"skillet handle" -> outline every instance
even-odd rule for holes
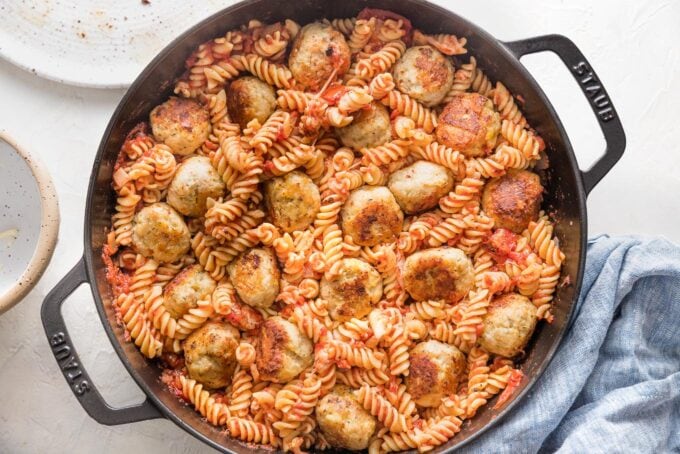
[[[140,404],[122,408],[114,408],[108,405],[97,390],[83,366],[68,334],[61,310],[62,305],[66,298],[82,284],[88,282],[85,262],[83,257],[73,268],[50,292],[46,297],[41,308],[41,316],[45,332],[53,354],[61,371],[75,396],[88,414],[99,423],[107,425],[115,425],[129,423],[162,417],[161,413],[148,398]]]
[[[581,172],[585,191],[588,195],[595,186],[611,169],[618,161],[624,153],[626,142],[624,131],[618,115],[607,92],[589,63],[583,54],[573,42],[565,36],[555,34],[535,37],[511,42],[503,43],[518,59],[524,55],[544,51],[551,51],[558,55],[570,71],[588,100],[591,107],[597,119],[606,141],[606,147],[604,155],[587,170]]]

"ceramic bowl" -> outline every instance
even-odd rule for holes
[[[33,287],[41,277],[51,258],[57,241],[59,225],[59,212],[57,195],[48,172],[42,163],[20,146],[4,131],[0,129],[0,315],[21,300]]]

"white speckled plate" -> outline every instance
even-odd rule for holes
[[[49,79],[74,85],[107,88],[127,87],[154,56],[175,37],[202,19],[236,2],[233,0],[205,0],[197,1],[175,0],[126,0],[122,1],[100,0],[0,0],[0,56],[27,70]]]
[[[57,196],[49,174],[41,162],[17,145],[4,131],[0,129],[0,315],[22,299],[41,277],[51,258],[57,241],[59,222],[59,212]]]

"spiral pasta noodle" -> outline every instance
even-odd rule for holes
[[[371,81],[369,85],[369,91],[372,97],[376,100],[380,100],[386,97],[389,93],[391,91],[395,89],[395,84],[391,73],[387,72],[385,73],[377,74]]]
[[[503,120],[501,126],[501,134],[513,147],[522,151],[527,159],[535,159],[540,151],[542,145],[532,133],[515,123],[508,120]]]
[[[190,378],[184,376],[180,376],[181,390],[183,397],[193,404],[195,408],[207,421],[216,426],[223,425],[232,417],[226,404],[217,401],[207,390],[203,389],[203,385]]]
[[[278,447],[280,445],[280,441],[270,426],[266,424],[251,421],[243,418],[235,417],[230,417],[226,423],[227,427],[231,436],[243,441],[264,444],[268,444],[274,447]]]
[[[163,348],[163,344],[160,335],[155,330],[148,319],[142,305],[136,300],[133,294],[120,294],[115,303],[120,312],[121,319],[132,340],[139,347],[142,354],[148,358],[153,358],[160,355]]]
[[[527,121],[520,111],[511,94],[505,86],[501,82],[497,82],[494,90],[492,99],[498,110],[502,119],[511,121],[521,127],[525,127],[527,125]]]
[[[365,79],[371,79],[376,74],[388,71],[406,50],[406,46],[404,42],[399,40],[389,42],[379,51],[370,55],[369,57],[362,59],[357,62],[357,72],[359,76]]]
[[[430,109],[424,106],[406,94],[402,93],[396,89],[389,91],[388,95],[383,98],[381,102],[389,108],[413,119],[418,127],[422,128],[428,133],[432,132],[437,127],[437,118],[434,112]]]
[[[403,432],[408,429],[409,423],[405,415],[400,413],[397,408],[393,405],[374,388],[367,385],[363,385],[356,394],[357,398],[361,405],[386,426],[391,432],[396,433]]]
[[[376,21],[374,17],[368,20],[360,19],[356,21],[349,37],[348,44],[352,53],[358,53],[367,44],[374,32],[376,27]]]
[[[258,55],[250,54],[241,57],[240,61],[246,70],[263,81],[274,86],[287,89],[292,88],[295,82],[291,72],[284,66],[269,62]]]

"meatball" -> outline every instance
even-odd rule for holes
[[[441,247],[417,252],[411,255],[405,260],[403,272],[403,281],[405,289],[416,301],[433,300],[438,300],[442,299],[451,302],[459,301],[469,292],[474,283],[474,270],[471,262],[464,252],[457,248]]]
[[[307,25],[302,28],[295,39],[288,61],[288,65],[295,79],[307,88],[313,91],[318,91],[331,76],[336,69],[336,75],[340,76],[347,72],[350,64],[351,52],[343,34],[328,24],[316,22]]]
[[[165,203],[158,202],[143,208],[136,214],[133,221],[132,236],[132,244],[136,252],[160,262],[170,263],[179,259],[189,251],[191,238],[189,230],[182,217],[171,207]]]
[[[500,115],[494,110],[492,101],[478,93],[461,93],[455,95],[452,100],[445,107],[439,117],[439,121],[435,133],[437,141],[464,154],[469,157],[483,156],[495,145],[497,136],[500,129]]]
[[[505,175],[491,180],[485,187],[482,198],[482,209],[493,219],[495,228],[504,228],[519,234],[525,229],[532,220],[537,220],[542,200],[543,189],[538,175],[532,172],[524,170],[511,170]]]
[[[375,417],[362,407],[348,386],[338,385],[333,388],[330,393],[325,396],[317,403],[315,411],[318,424],[330,445],[336,448],[341,448],[351,450],[362,450],[367,448],[369,441],[376,430],[377,422]]]
[[[175,154],[182,155],[190,155],[207,140],[211,130],[210,113],[196,101],[191,99],[172,97],[168,101],[155,107],[150,114],[150,122],[155,139],[170,147]]]
[[[466,360],[464,354],[454,346],[433,340],[417,344],[410,352],[410,360],[409,373],[406,379],[407,390],[412,396],[417,405],[424,407],[435,407],[440,404],[443,397],[455,393],[460,375],[466,370]]]
[[[385,106],[376,102],[372,102],[369,107],[353,114],[354,120],[347,127],[335,129],[339,138],[343,145],[359,151],[363,148],[370,148],[379,146],[391,140],[392,136],[390,120],[390,116]]]
[[[165,286],[163,304],[169,313],[175,318],[181,318],[189,309],[197,307],[198,301],[209,300],[216,287],[216,283],[207,272],[204,271],[200,265],[194,264],[184,269],[178,274]]]
[[[393,73],[396,87],[402,92],[419,101],[426,106],[431,107],[440,103],[449,91],[454,81],[454,67],[450,60],[437,50],[430,46],[416,46],[408,49],[396,63],[393,69]]]
[[[440,165],[426,161],[418,161],[411,165],[393,173],[388,180],[388,186],[402,210],[406,213],[411,214],[417,213],[437,206],[439,199],[453,189],[454,180],[449,170]]]
[[[266,308],[272,305],[279,292],[280,271],[273,251],[268,248],[254,248],[248,250],[228,265],[227,270],[232,283],[241,300],[250,306]]]
[[[371,187],[362,187],[353,191],[342,209],[342,226],[344,233],[350,235],[355,243],[362,246],[374,246],[381,243],[394,241],[401,230],[403,221],[403,214],[392,193],[385,186],[373,186]]]
[[[529,299],[521,295],[512,293],[499,296],[493,300],[483,321],[483,331],[479,339],[481,347],[493,354],[509,357],[513,357],[522,352],[532,335],[537,323],[536,308]]]
[[[209,158],[202,156],[195,156],[187,159],[180,164],[168,189],[167,202],[180,213],[186,216],[199,217],[206,213],[206,202],[208,197],[216,199],[224,195],[225,185],[221,178],[211,163]]]
[[[300,171],[292,171],[283,176],[268,181],[265,185],[265,201],[267,205],[269,214],[274,224],[287,232],[306,229],[314,220],[320,208],[320,195],[319,190],[310,177]]]
[[[205,324],[193,332],[186,340],[183,347],[186,367],[190,377],[209,388],[223,388],[231,382],[231,377],[237,364],[235,357],[235,352],[240,339],[239,331],[231,325],[223,322],[212,321]]]
[[[304,336],[296,326],[279,316],[275,316],[268,319],[262,324],[256,350],[256,366],[263,380],[279,383],[284,383],[293,379],[313,364],[313,345],[310,339]]]
[[[348,258],[341,261],[336,275],[330,280],[323,277],[320,284],[320,297],[328,302],[329,314],[332,319],[338,321],[346,321],[352,318],[361,318],[367,315],[372,309],[372,304],[379,302],[383,292],[381,275],[371,265],[361,260],[353,258]]]
[[[227,106],[229,114],[233,120],[237,122],[243,129],[251,120],[257,119],[262,125],[276,108],[276,98],[274,90],[270,85],[255,77],[249,76],[245,76],[237,79],[231,83],[227,95]]]

